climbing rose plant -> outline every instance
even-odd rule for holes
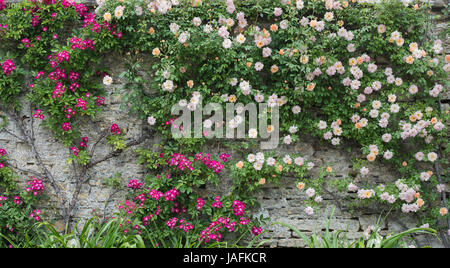
[[[430,22],[430,5],[424,1],[321,1],[255,0],[239,1],[99,0],[93,13],[85,5],[70,1],[37,1],[31,0],[9,6],[0,1],[0,37],[4,45],[0,57],[0,102],[19,112],[22,108],[17,98],[24,96],[33,107],[33,118],[40,120],[73,154],[67,162],[87,166],[91,156],[86,150],[90,140],[80,132],[81,117],[95,117],[105,104],[105,88],[110,88],[115,81],[126,80],[121,92],[123,105],[133,114],[148,122],[150,128],[162,137],[158,156],[149,151],[139,150],[140,160],[149,170],[145,185],[134,181],[129,183],[136,196],[125,204],[134,208],[136,201],[146,208],[129,214],[141,215],[144,227],[152,221],[162,226],[189,232],[192,218],[171,217],[167,208],[165,217],[153,218],[159,206],[173,206],[171,212],[183,212],[182,204],[196,202],[195,206],[202,208],[206,201],[191,193],[206,183],[217,182],[216,174],[228,167],[233,178],[234,198],[227,197],[234,211],[215,214],[208,207],[209,224],[222,224],[229,229],[230,217],[243,215],[244,202],[255,203],[254,192],[267,182],[276,183],[282,176],[296,177],[292,182],[307,195],[305,212],[311,215],[320,204],[328,178],[333,176],[332,160],[323,167],[316,178],[308,172],[316,167],[312,160],[300,155],[279,155],[275,152],[261,152],[254,149],[259,133],[254,129],[249,130],[245,141],[238,145],[222,140],[212,141],[234,150],[242,158],[221,155],[219,160],[204,159],[199,153],[211,141],[206,138],[174,139],[171,135],[174,119],[170,109],[176,103],[193,111],[202,103],[267,103],[269,116],[275,106],[280,110],[280,129],[267,128],[281,133],[280,146],[291,147],[306,133],[342,150],[348,150],[347,143],[356,143],[361,155],[354,163],[355,175],[332,181],[332,185],[345,192],[356,192],[358,206],[378,202],[406,213],[418,213],[422,223],[435,225],[448,219],[445,187],[448,183],[447,163],[449,110],[441,110],[440,100],[449,85],[450,55],[443,55],[443,41],[428,37]],[[377,160],[398,171],[398,178],[393,182],[377,184],[367,179],[371,164]],[[128,68],[117,78],[101,62],[102,56],[113,51],[121,52]],[[125,130],[113,123],[106,139],[115,151],[125,149]],[[212,226],[202,223],[205,229],[200,236],[206,242],[220,239],[220,235],[211,231]],[[230,125],[248,124],[245,113],[236,115]],[[216,209],[222,197],[213,198],[212,205]],[[252,232],[257,235],[262,233],[258,226],[252,226]],[[183,202],[171,203],[182,192]],[[66,25],[74,25],[72,32],[63,30]],[[145,67],[144,58],[151,60],[151,67]],[[162,177],[160,168],[173,168],[176,172],[164,170]],[[201,166],[198,170],[191,167],[194,162]],[[195,210],[191,209],[189,214],[194,218]],[[166,202],[158,200],[167,195]]]
[[[153,56],[152,72],[143,76],[138,73],[141,64],[136,57],[123,75],[129,82],[124,88],[125,99],[131,103],[131,111],[140,116],[165,135],[171,135],[165,131],[171,106],[178,104],[194,111],[199,102],[238,103],[265,102],[270,107],[278,106],[280,110],[280,143],[287,147],[293,146],[304,133],[318,137],[336,148],[346,151],[345,141],[356,142],[360,147],[361,158],[354,161],[356,176],[333,181],[332,185],[346,192],[356,192],[359,206],[377,202],[398,209],[405,213],[418,213],[426,223],[436,223],[437,219],[446,220],[448,204],[438,202],[447,181],[447,172],[441,169],[438,175],[434,163],[446,164],[448,136],[447,127],[449,112],[440,110],[439,102],[448,85],[449,55],[443,55],[442,40],[427,38],[429,5],[422,1],[385,1],[379,4],[368,1],[300,1],[155,1],[145,5],[138,1],[100,3],[96,12],[107,20],[117,24],[124,34],[127,47],[139,44],[139,51]],[[318,177],[309,179],[307,173],[315,164],[299,155],[272,155],[252,149],[242,153],[242,159],[236,159],[232,174],[236,191],[247,193],[267,182],[276,182],[279,175],[296,177],[297,188],[306,190],[308,215],[321,202],[326,177],[333,177],[332,163],[328,163]],[[398,178],[394,182],[378,185],[365,179],[370,173],[369,165],[377,160],[398,170]],[[258,138],[257,130],[250,129],[247,136],[249,140]]]

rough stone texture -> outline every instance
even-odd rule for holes
[[[317,212],[315,216],[306,216],[303,203],[305,195],[295,187],[295,178],[283,178],[278,185],[265,185],[258,195],[260,206],[255,212],[270,218],[271,222],[265,227],[269,232],[263,237],[270,240],[268,247],[304,247],[305,243],[299,236],[287,228],[279,225],[271,225],[272,222],[282,221],[291,225],[306,234],[324,231],[326,227],[326,219],[331,206],[338,205],[330,225],[331,230],[347,230],[346,236],[351,239],[356,239],[362,236],[365,229],[376,221],[381,212],[381,208],[369,209],[352,214],[347,209],[348,201],[344,201],[344,196],[355,200],[355,194],[338,194],[339,199],[335,201],[332,195],[324,196],[324,203],[329,209]],[[103,184],[104,179],[112,177],[119,171],[125,180],[131,178],[144,178],[146,170],[137,164],[137,157],[133,150],[136,146],[115,157],[92,168],[87,174],[92,178],[83,186],[75,213],[74,221],[83,220],[99,213],[109,215],[115,210],[117,201],[122,199],[124,192],[117,192]],[[294,146],[281,146],[276,152],[282,156],[289,153],[300,153],[307,159],[312,160],[318,168],[326,163],[331,162],[337,178],[343,178],[352,173],[352,158],[360,157],[360,152],[355,146],[350,153],[333,148],[312,138],[306,136]],[[107,88],[108,94],[103,112],[93,120],[87,120],[81,132],[93,141],[99,136],[101,131],[113,123],[117,123],[128,130],[127,139],[137,138],[143,130],[144,122],[129,116],[127,112],[120,109],[120,98],[113,95],[114,89],[122,87],[119,80],[113,85]],[[75,186],[72,170],[65,162],[71,153],[66,147],[55,141],[51,133],[36,122],[36,130],[37,150],[41,152],[43,161],[55,176],[67,197],[71,197]],[[8,151],[12,164],[22,169],[40,171],[27,145],[2,131],[0,135],[0,146]],[[392,214],[383,225],[382,233],[398,232],[417,225],[412,215]],[[392,181],[398,178],[394,170],[376,163],[369,167],[371,171],[367,180],[374,182]],[[105,58],[105,65],[112,68],[112,77],[117,77],[125,68],[116,55]],[[226,193],[230,190],[231,179],[225,174],[219,187],[208,187],[205,191],[211,194]],[[51,200],[43,205],[49,217],[58,220],[58,208],[55,200]],[[419,246],[443,247],[438,240],[420,236],[415,239]],[[448,28],[448,18],[440,18],[433,29],[434,36]],[[103,141],[97,146],[96,157],[104,156],[110,152],[109,146]],[[139,146],[149,148],[159,140],[157,136]],[[11,123],[8,127],[13,133],[19,133],[18,127]],[[445,38],[445,52],[449,52],[450,40]],[[445,1],[435,1],[437,9],[441,8]],[[22,180],[31,174],[20,173]],[[312,173],[319,173],[316,167]],[[444,103],[444,109],[448,107],[448,103]],[[445,99],[449,99],[448,94]]]

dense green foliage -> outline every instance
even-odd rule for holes
[[[147,166],[148,174],[139,187],[133,186],[126,203],[129,219],[131,238],[121,238],[107,246],[156,246],[203,246],[205,237],[217,242],[223,237],[209,234],[208,226],[217,221],[238,233],[260,235],[259,219],[248,226],[251,217],[235,210],[243,202],[255,206],[255,194],[261,185],[278,182],[281,177],[294,177],[298,188],[307,194],[305,213],[311,214],[320,206],[325,187],[330,185],[345,192],[357,192],[356,206],[364,206],[375,202],[409,213],[418,213],[421,222],[445,230],[439,223],[448,220],[448,202],[443,204],[442,195],[448,182],[448,129],[449,111],[441,111],[440,98],[449,85],[450,55],[443,55],[442,41],[428,36],[430,25],[429,5],[420,1],[403,2],[390,0],[379,3],[364,1],[277,0],[217,1],[186,0],[174,1],[113,0],[99,1],[94,13],[83,5],[64,0],[60,1],[27,1],[0,8],[0,62],[4,70],[0,74],[0,106],[19,112],[23,111],[19,101],[24,96],[35,118],[52,131],[55,137],[74,153],[66,163],[86,166],[91,162],[87,144],[90,138],[84,136],[79,127],[86,117],[94,118],[104,104],[104,88],[110,89],[114,81],[125,80],[124,87],[116,92],[121,98],[123,108],[146,122],[163,140],[151,150],[139,148],[140,164]],[[252,129],[244,111],[226,122],[218,122],[214,127],[244,124],[247,128],[244,140],[209,139],[204,126],[203,137],[181,138],[172,137],[172,130],[191,127],[177,125],[171,110],[177,103],[193,111],[204,104],[214,102],[224,107],[231,103],[267,103],[268,108],[261,112],[271,120],[279,109],[280,128],[269,125],[266,131]],[[280,132],[280,146],[290,148],[306,133],[345,151],[347,141],[360,147],[361,158],[354,160],[355,175],[330,181],[333,176],[332,159],[324,166],[314,167],[314,162],[299,155],[283,155],[278,152],[259,151],[257,141],[266,132]],[[218,174],[225,168],[231,171],[234,192],[224,196],[202,197],[200,193],[203,186],[220,183]],[[377,160],[396,170],[399,175],[395,182],[381,184],[365,179],[370,172],[369,168]],[[11,205],[4,205],[8,212],[0,216],[2,226],[30,218],[21,209],[31,212],[31,200],[26,200],[19,209]],[[125,59],[127,70],[114,78],[100,60],[113,51]],[[106,139],[115,153],[127,148],[124,129],[113,123]],[[118,234],[118,222],[112,221],[106,226],[95,225],[100,232],[93,245],[80,238],[80,247],[98,247],[103,240],[103,227],[113,237]],[[10,194],[13,173],[3,166],[0,171],[6,193]],[[65,246],[74,235],[59,237],[53,233],[50,246]],[[235,152],[238,157],[220,152],[204,152],[207,144]],[[183,230],[187,224],[195,225],[195,233]],[[320,169],[319,176],[313,177],[310,172],[313,168]],[[200,199],[208,205],[202,210],[197,208]],[[438,174],[435,168],[440,166],[445,168]],[[183,217],[176,218],[179,208]],[[228,227],[230,221],[238,226]],[[204,238],[200,230],[207,230]],[[154,233],[147,231],[150,224]]]

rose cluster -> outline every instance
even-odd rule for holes
[[[121,131],[117,124],[113,124],[110,128],[111,133],[118,135],[122,134],[121,133]]]
[[[235,226],[236,228],[237,223],[229,218],[227,218],[219,217],[217,221],[212,221],[205,230],[202,230],[199,235],[202,242],[209,243],[210,241],[214,241],[219,242],[222,238],[223,237],[222,233],[219,232],[222,230],[226,230],[231,233],[235,231]]]
[[[220,171],[225,167],[217,161],[211,159],[211,155],[208,153],[204,155],[202,154],[204,153],[200,153],[196,154],[194,162],[195,161],[200,161],[209,168],[214,170],[216,173],[220,173]],[[222,155],[222,159],[224,159],[227,157],[223,156]],[[225,160],[224,162],[226,162]]]
[[[40,216],[38,216],[42,213],[41,212],[40,210],[33,210],[32,213],[30,213],[29,217],[34,219],[34,220],[38,221],[40,220]]]
[[[236,200],[232,203],[234,214],[237,216],[241,216],[245,214],[245,204],[243,202]]]
[[[3,74],[4,72],[5,76],[9,76],[10,75],[12,71],[16,69],[14,62],[10,59],[6,59],[2,64]]]
[[[130,179],[128,184],[128,188],[135,189],[133,190],[137,190],[141,188],[142,188],[143,185],[144,184],[135,179]]]
[[[197,210],[201,210],[205,205],[205,201],[201,198],[198,198],[196,202],[197,202],[196,208]]]
[[[136,208],[136,204],[132,201],[127,200],[123,203],[123,205],[121,201],[117,202],[119,203],[119,207],[118,207],[120,211],[124,211],[128,214],[134,213],[133,212]]]
[[[35,197],[38,193],[42,193],[43,192],[45,188],[42,180],[32,177],[31,178],[32,180],[27,182],[26,192],[32,192]]]
[[[182,171],[187,168],[188,169],[191,171],[195,170],[194,169],[192,166],[192,162],[187,159],[184,155],[175,153],[176,154],[172,154],[171,159],[170,159],[167,161],[170,167],[171,166],[175,166],[180,170]]]
[[[0,11],[6,8],[6,5],[4,0],[0,0]]]

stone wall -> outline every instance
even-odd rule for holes
[[[105,185],[103,180],[114,176],[119,171],[122,175],[124,185],[131,178],[143,178],[146,172],[144,168],[137,164],[137,155],[133,152],[134,148],[142,147],[149,148],[158,142],[158,137],[153,137],[146,142],[128,149],[119,155],[101,163],[88,171],[89,181],[82,187],[75,213],[74,221],[88,218],[94,215],[109,215],[115,210],[117,201],[123,199],[124,191],[117,191]],[[304,212],[303,202],[305,195],[295,187],[295,178],[283,178],[279,185],[265,185],[258,197],[261,206],[255,212],[269,217],[273,222],[282,221],[290,224],[307,234],[315,230],[322,231],[325,227],[325,220],[328,214],[320,210],[313,216],[307,216]],[[129,115],[126,110],[120,109],[121,97],[113,94],[116,89],[120,89],[122,85],[120,79],[115,79],[114,84],[107,89],[105,108],[95,120],[87,120],[83,125],[82,133],[95,141],[102,131],[114,123],[118,123],[120,127],[127,129],[127,140],[139,137],[147,128],[147,124]],[[337,177],[342,179],[352,173],[352,158],[361,157],[359,148],[349,145],[352,149],[351,153],[334,148],[314,138],[304,136],[299,142],[288,147],[282,146],[277,150],[279,155],[291,153],[299,153],[307,159],[311,160],[319,167],[331,161]],[[62,186],[64,195],[71,199],[75,186],[76,173],[74,174],[71,166],[65,163],[71,152],[61,144],[55,141],[51,133],[36,122],[35,126],[36,144],[44,163],[55,176],[58,183]],[[344,201],[345,196],[355,200],[355,194],[340,194],[334,193],[323,196],[327,207],[337,206],[333,221],[331,221],[331,229],[348,229],[347,238],[359,238],[364,230],[380,216],[381,210],[377,207],[365,209],[351,215],[348,209],[348,201]],[[40,168],[31,154],[27,144],[6,133],[0,132],[0,146],[8,151],[10,162],[19,169],[40,172]],[[304,242],[294,233],[286,228],[269,224],[266,228],[269,232],[265,237],[272,240],[267,245],[271,247],[283,247],[304,246]],[[415,227],[416,222],[413,216],[392,214],[384,224],[383,233],[403,230],[410,227]],[[398,178],[398,174],[388,166],[375,163],[370,168],[370,175],[367,180],[379,182],[392,181]],[[120,73],[125,69],[124,63],[120,61],[120,55],[111,55],[104,59],[104,64],[112,69],[112,77],[118,78]],[[226,193],[230,190],[231,179],[223,173],[220,187],[208,187],[204,191],[211,193]],[[51,200],[42,205],[50,218],[60,220],[56,200]],[[442,247],[442,242],[428,237],[417,237],[416,242],[421,246],[430,245],[434,247]],[[437,34],[448,28],[448,17],[437,20],[432,34]],[[111,150],[104,140],[97,147],[95,157],[100,158],[108,154]],[[437,12],[446,5],[445,1],[439,0],[435,2],[433,11]],[[12,133],[19,133],[18,127],[12,123],[7,126]],[[449,53],[450,41],[447,35],[445,41],[445,52]],[[23,182],[31,173],[19,172]],[[443,102],[444,110],[449,108],[448,95]],[[31,114],[27,110],[22,114]],[[221,151],[210,151],[219,154]]]

